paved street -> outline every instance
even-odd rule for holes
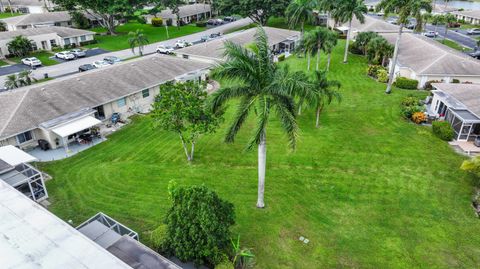
[[[471,49],[475,48],[476,44],[476,40],[470,36],[466,35],[466,30],[456,29],[451,29],[453,30],[448,30],[447,37],[447,38],[452,40],[462,45]],[[436,30],[439,34],[439,36],[443,38],[443,37],[445,33],[445,27],[440,25],[436,28]],[[426,27],[428,31],[434,31],[436,26],[432,25],[427,25],[427,27]]]
[[[78,66],[91,63],[97,60],[101,60],[108,55],[116,56],[123,59],[129,58],[135,56],[129,48],[124,50],[107,53],[63,63],[57,65],[38,68],[32,72],[33,76],[38,79],[44,78],[44,74],[48,74],[49,77],[58,77],[78,72]],[[189,42],[195,42],[201,39],[202,36],[209,35],[213,33],[223,33],[229,30],[247,25],[252,22],[250,18],[245,18],[197,33],[152,44],[145,46],[144,50],[144,54],[156,53],[155,52],[158,45],[168,45],[173,46],[178,39],[185,40]],[[5,74],[0,77],[0,85],[3,87],[6,76]]]

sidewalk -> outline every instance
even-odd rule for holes
[[[59,77],[78,72],[78,67],[84,64],[90,64],[95,61],[103,59],[106,55],[116,56],[122,59],[130,58],[134,56],[139,56],[132,53],[131,48],[119,51],[111,52],[69,62],[67,62],[51,66],[43,67],[33,70],[32,75],[37,79],[43,79],[46,73],[50,77]],[[144,54],[148,54],[155,53],[158,45],[168,45],[173,46],[178,39],[185,40],[189,42],[194,42],[200,40],[202,36],[209,35],[213,33],[223,33],[230,30],[248,25],[253,22],[249,18],[245,18],[233,22],[190,35],[155,43],[145,46],[144,50]],[[0,76],[0,86],[3,86],[7,75]]]

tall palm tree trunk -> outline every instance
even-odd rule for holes
[[[309,52],[307,55],[307,71],[310,71],[311,60],[311,56]]]
[[[442,44],[443,42],[444,44],[448,33],[448,23],[446,23],[445,26],[445,30],[443,40]]]
[[[391,89],[394,77],[395,69],[397,62],[399,48],[401,37],[403,30],[404,25],[405,24],[401,23],[399,29],[398,35],[396,41],[393,56],[391,64],[390,62],[389,78],[387,86],[386,93],[389,94],[391,93]]]
[[[347,63],[348,57],[348,51],[350,39],[351,29],[352,24],[352,20],[350,20],[349,23],[349,27],[347,33],[347,37],[346,41],[345,50],[344,56],[343,63]]]
[[[323,108],[323,106],[319,106],[317,107],[316,116],[316,128],[319,128],[320,124],[320,115]]]
[[[331,60],[331,51],[328,55],[328,56],[327,62],[326,71],[329,71]]]
[[[316,60],[316,71],[320,70],[319,69],[320,55],[321,52],[320,47],[317,51]]]
[[[258,145],[258,195],[256,207],[259,208],[265,208],[264,199],[265,178],[266,168],[266,133],[265,129],[262,133],[261,137],[260,142]]]

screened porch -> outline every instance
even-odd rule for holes
[[[445,114],[445,120],[449,122],[453,128],[455,132],[455,140],[462,141],[473,141],[478,136],[480,136],[480,118],[479,118],[468,110],[464,110],[448,108]]]

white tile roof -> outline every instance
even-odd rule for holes
[[[480,117],[480,84],[441,83],[435,83],[431,85],[436,89],[440,90],[461,102],[469,111],[473,113],[478,117]]]

